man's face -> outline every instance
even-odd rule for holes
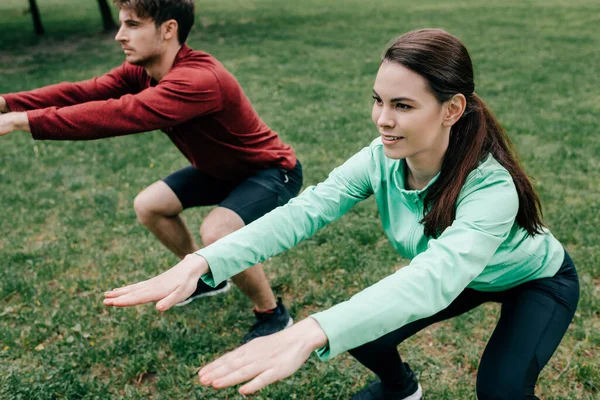
[[[119,15],[121,26],[114,39],[121,43],[123,49],[126,57],[126,61],[132,64],[142,66],[148,65],[154,60],[160,57],[163,50],[163,45],[161,27],[157,28],[154,22],[151,18],[141,18],[137,16],[134,10],[121,9]]]

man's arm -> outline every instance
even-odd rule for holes
[[[125,94],[137,92],[139,88],[136,79],[136,67],[124,64],[104,75],[88,80],[74,83],[64,82],[33,90],[3,95],[0,107],[0,112],[17,111],[25,111],[53,107],[64,107],[91,101],[104,100],[120,97]]]
[[[209,71],[197,71],[193,69],[181,69],[167,75],[157,86],[150,87],[135,94],[128,94],[116,99],[101,101],[92,101],[62,108],[54,107],[28,111],[28,117],[34,139],[71,140],[90,140],[149,131],[177,126],[196,117],[220,111],[222,107],[222,95],[218,79]]]
[[[4,114],[0,115],[0,136],[6,135],[16,130],[31,132],[28,118],[26,112],[11,112]],[[2,105],[0,102],[0,108]]]

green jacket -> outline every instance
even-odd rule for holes
[[[467,287],[482,291],[502,291],[534,279],[554,276],[563,261],[565,251],[549,231],[531,238],[515,221],[518,208],[518,198],[511,175],[490,155],[468,177],[458,197],[455,222],[436,238],[425,237],[421,222],[423,215],[423,200],[429,186],[436,180],[437,176],[422,190],[406,190],[404,181],[406,164],[403,160],[393,160],[384,155],[383,146],[378,138],[332,172],[326,181],[306,190],[287,204],[274,210],[258,220],[197,252],[209,262],[210,273],[202,277],[207,284],[215,285],[253,265],[292,247],[327,224],[339,218],[358,202],[375,195],[384,229],[391,243],[403,257],[411,259],[410,264],[332,308],[310,316],[318,321],[328,338],[328,345],[317,351],[320,358],[326,360],[340,353],[374,340],[413,321],[430,316],[444,309]]]

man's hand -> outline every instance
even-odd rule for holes
[[[105,293],[105,297],[104,304],[108,306],[124,307],[142,304],[150,302],[158,302],[155,307],[160,311],[164,311],[176,304],[188,298],[195,291],[198,281],[202,275],[206,274],[209,270],[208,264],[204,258],[194,254],[188,255],[178,264],[162,274],[148,280],[109,291]]]
[[[10,112],[10,111],[7,104],[5,99],[3,98],[5,97],[0,96],[0,113],[6,113]]]
[[[0,115],[0,136],[6,135],[16,130],[20,130],[30,132],[29,121],[26,112],[11,112],[9,113]]]
[[[287,329],[265,337],[260,337],[223,356],[202,368],[199,372],[199,377],[201,385],[223,388],[250,381],[239,389],[240,394],[247,395],[253,393],[272,383],[290,376],[304,364],[313,351],[327,344],[327,337],[317,321],[312,318],[307,318]]]

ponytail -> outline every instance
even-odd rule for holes
[[[542,213],[541,204],[532,184],[519,164],[513,145],[503,129],[487,106],[474,92],[467,99],[467,108],[461,119],[451,128],[449,144],[443,160],[439,178],[430,187],[424,201],[424,217],[422,221],[425,227],[425,235],[432,237],[437,236],[453,222],[456,217],[456,205],[459,194],[468,176],[489,153],[510,173],[515,185],[519,201],[519,207],[516,219],[517,224],[524,229],[532,236],[543,233]]]

